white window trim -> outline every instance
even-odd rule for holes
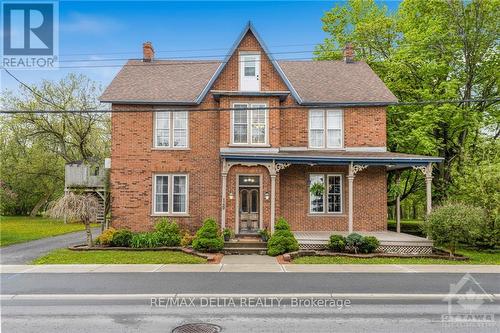
[[[268,104],[263,102],[259,103],[233,102],[232,105],[232,109],[234,109],[230,111],[231,124],[230,133],[231,138],[230,139],[231,145],[238,146],[251,146],[253,147],[258,146],[269,146],[269,115]],[[247,142],[243,143],[238,143],[234,142],[234,113],[235,105],[246,105],[247,115]],[[252,112],[254,111],[249,108],[256,108],[259,106],[264,107],[265,117],[265,143],[253,143],[251,134],[252,118]]]
[[[155,110],[153,118],[153,148],[156,150],[189,150],[189,146],[190,142],[189,137],[189,111],[172,111],[167,109],[165,110]],[[173,146],[174,131],[173,114],[176,112],[186,112],[186,119],[187,123],[186,130],[186,146]],[[160,112],[169,112],[169,146],[159,146],[157,142],[157,137],[156,133],[157,127],[157,114]]]
[[[314,215],[342,215],[344,210],[343,208],[344,200],[344,195],[343,188],[344,178],[342,173],[321,173],[315,172],[308,174],[308,187],[307,189],[309,194],[308,198],[309,202],[309,214]],[[312,211],[311,200],[310,185],[310,181],[311,175],[319,175],[324,177],[325,181],[325,191],[323,194],[323,212],[316,212]],[[331,176],[336,176],[340,177],[340,212],[328,212],[328,186],[329,188],[328,177]]]
[[[152,215],[157,216],[187,216],[189,213],[189,175],[182,173],[154,173],[152,179],[152,188],[153,196],[152,205],[153,203],[152,210]],[[173,212],[173,177],[176,176],[186,176],[186,199],[185,208],[186,206],[185,212]],[[168,176],[168,212],[160,212],[156,211],[156,176]]]
[[[310,109],[308,115],[308,149],[318,149],[339,150],[344,150],[344,111],[341,109]],[[340,146],[334,147],[328,146],[328,111],[333,111],[340,112],[341,118],[341,135],[340,133],[341,141]],[[315,147],[311,145],[311,111],[323,111],[323,145]]]

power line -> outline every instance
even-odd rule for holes
[[[114,61],[140,60],[144,58],[108,58],[106,59],[76,59],[58,60],[58,62],[93,62]],[[223,58],[227,55],[211,55],[189,56],[183,56],[164,58],[154,58],[154,60],[169,60],[186,59],[191,60],[199,58]],[[276,52],[269,52],[265,54],[290,54],[311,53],[315,50],[302,50],[300,51]]]
[[[7,114],[71,114],[104,113],[146,113],[167,111],[176,112],[188,111],[189,112],[202,111],[206,112],[211,111],[226,111],[241,110],[241,108],[236,108],[232,107],[226,108],[210,108],[176,107],[171,108],[167,106],[163,108],[135,109],[112,110],[108,109],[82,110],[0,110],[0,113]],[[473,99],[447,100],[433,100],[409,102],[404,102],[388,103],[380,106],[390,105],[388,106],[404,106],[427,105],[453,104],[470,103],[478,103],[491,102],[496,103],[500,101],[500,97],[495,98]],[[287,106],[279,106],[249,107],[244,110],[282,110],[305,109],[319,109],[339,107],[339,105],[344,105],[344,107],[362,107],[362,103],[334,103],[328,104],[326,103],[322,105],[313,105],[309,106],[305,105]],[[365,106],[374,106],[368,104]]]
[[[188,52],[192,52],[215,51],[227,51],[230,49],[226,47],[227,48],[212,48],[190,49],[165,50],[155,51],[155,53],[169,53]],[[80,53],[64,54],[60,54],[60,56],[79,56],[108,55],[131,54],[137,54],[141,52],[137,50],[135,51],[114,52],[102,53]],[[278,48],[287,47],[310,46],[315,46],[319,44],[315,43],[307,43],[305,44],[293,44],[273,45],[269,45],[269,47]]]
[[[191,61],[187,60],[175,60],[171,62],[157,62],[156,63],[154,59],[152,62],[143,63],[143,62],[134,63],[116,64],[89,65],[81,65],[59,66],[56,68],[61,69],[68,69],[91,68],[103,68],[124,67],[147,66],[181,66],[195,64],[215,64],[213,63],[224,64],[230,61],[216,60],[195,60]],[[273,59],[279,61],[311,61],[311,58],[306,58],[303,57],[299,58],[291,58]],[[236,62],[246,62],[243,60],[236,60]],[[329,61],[327,60],[317,60],[320,61]],[[259,60],[263,62],[263,59]]]

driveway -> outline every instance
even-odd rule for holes
[[[75,245],[85,243],[86,239],[85,231],[80,231],[52,237],[50,237],[18,244],[16,244],[0,248],[0,264],[25,264],[55,249],[67,247],[71,245]],[[92,234],[94,238],[100,234],[100,227],[92,228]]]

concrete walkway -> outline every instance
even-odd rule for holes
[[[226,256],[221,264],[134,264],[127,265],[123,264],[114,265],[108,264],[76,265],[0,265],[0,273],[83,273],[100,273],[121,272],[125,273],[136,272],[252,272],[300,273],[415,273],[485,273],[500,274],[500,265],[316,265],[278,264],[274,258],[263,256],[259,258],[252,256],[241,256],[247,258],[235,258],[238,256]]]
[[[73,245],[81,244],[85,243],[86,239],[85,231],[81,231],[77,232],[69,233],[57,236],[49,237],[23,243],[8,246],[0,248],[0,264],[25,264],[55,249],[67,247]],[[100,227],[91,229],[94,240],[100,233]]]

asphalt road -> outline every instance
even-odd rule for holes
[[[149,299],[130,301],[96,301],[74,300],[69,302],[63,301],[8,301],[2,303],[2,332],[22,333],[27,332],[121,332],[170,332],[177,326],[190,323],[212,323],[220,326],[223,332],[245,333],[250,332],[305,332],[309,333],[340,332],[346,333],[377,332],[417,332],[421,333],[432,332],[476,332],[499,332],[499,306],[494,304],[483,304],[479,313],[497,314],[492,321],[451,323],[442,320],[442,316],[447,314],[447,304],[441,301],[422,301],[374,302],[353,300],[351,306],[343,308],[295,307],[290,305],[271,307],[151,307]]]
[[[1,294],[155,294],[200,293],[204,294],[245,293],[273,294],[278,293],[398,293],[423,294],[440,293],[445,294],[450,291],[450,285],[458,282],[465,275],[453,273],[285,273],[196,273],[151,272],[147,273],[41,273],[0,274]],[[500,294],[500,274],[472,274],[487,293]]]
[[[39,257],[55,249],[85,243],[86,239],[85,231],[81,231],[52,237],[43,238],[41,239],[23,243],[11,245],[6,247],[0,248],[0,264],[26,264]],[[93,237],[97,237],[100,233],[100,227],[91,229]]]

